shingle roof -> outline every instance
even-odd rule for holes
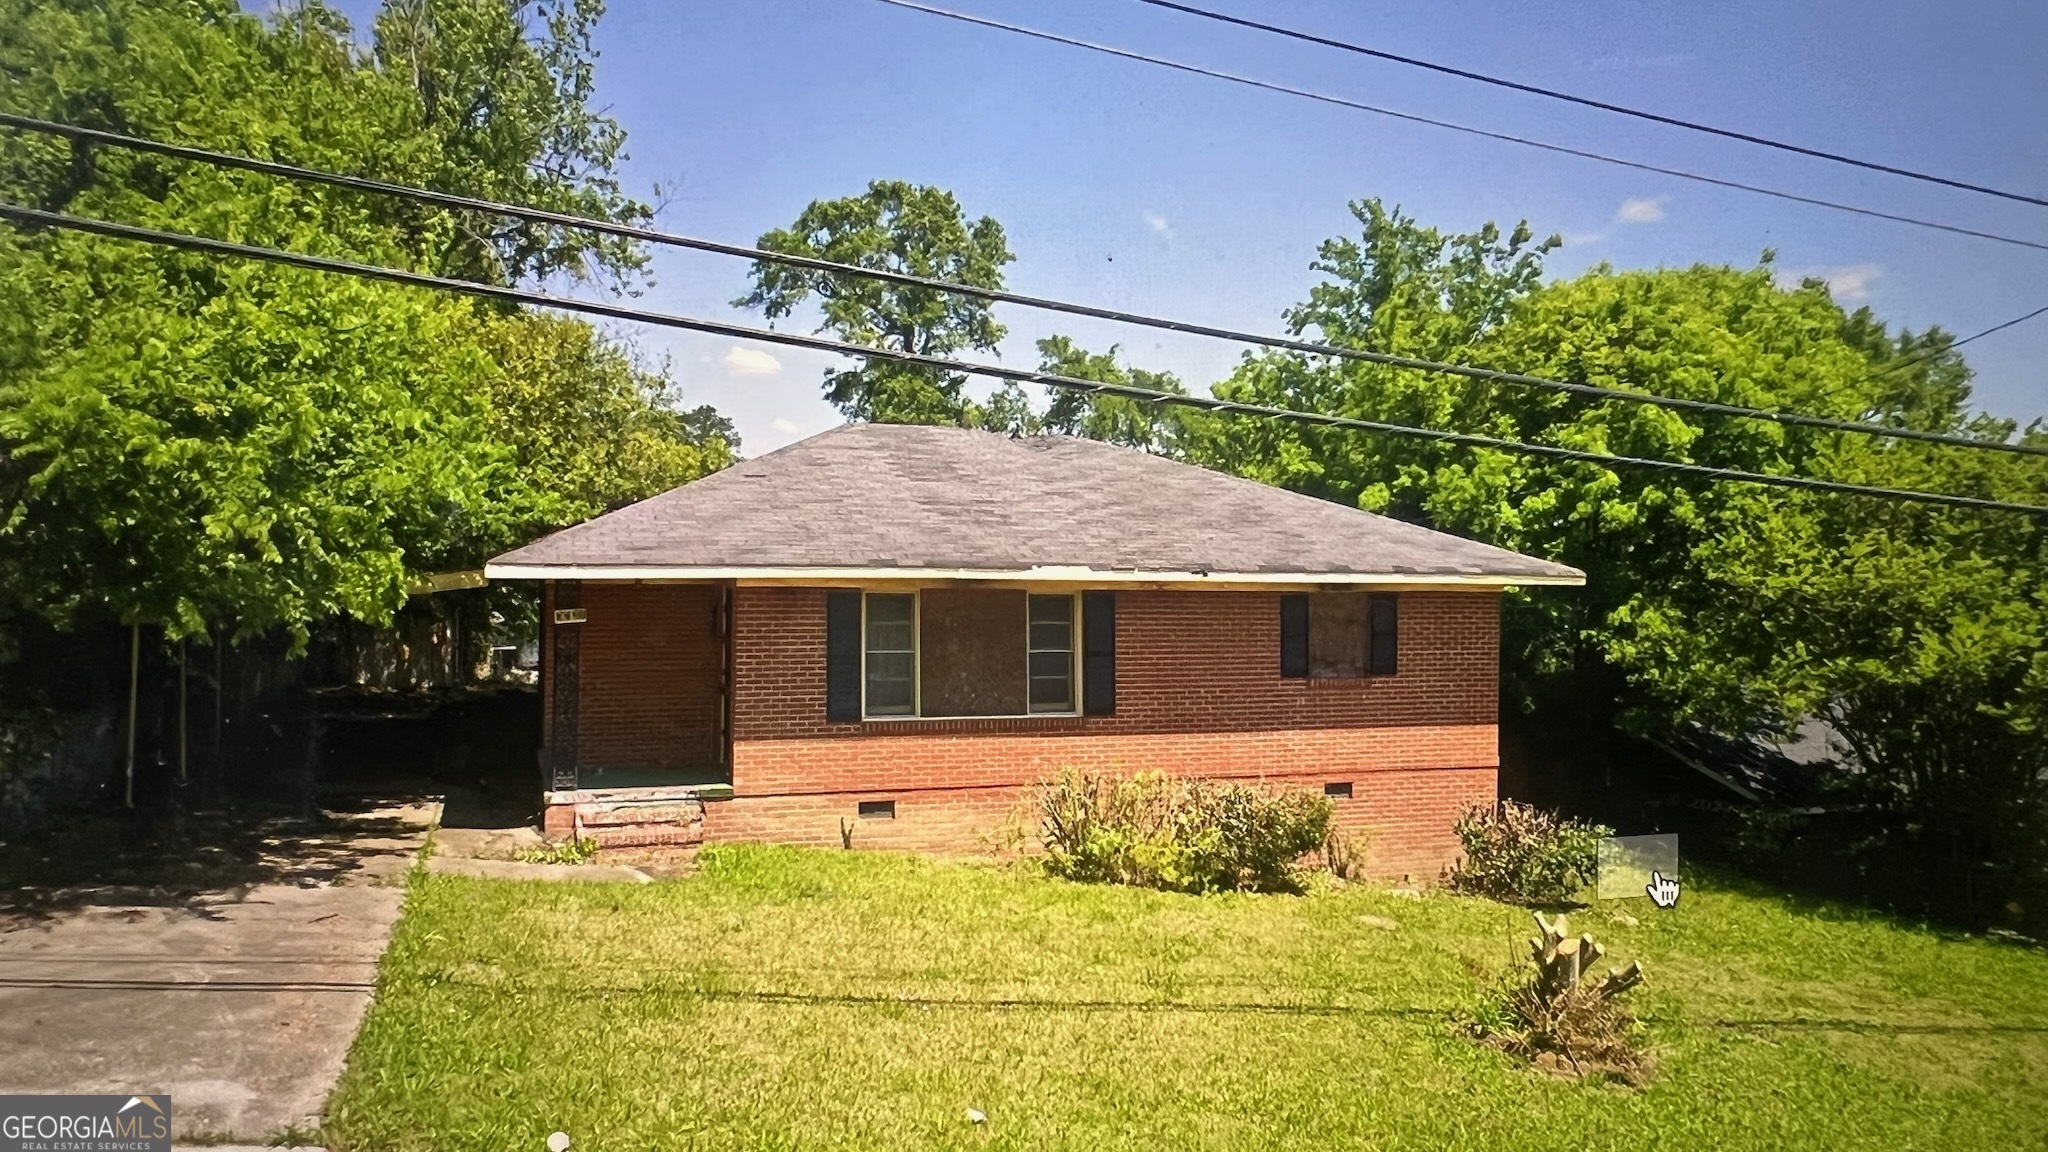
[[[539,540],[494,559],[488,569],[495,579],[577,574],[538,570],[581,569],[587,578],[763,569],[873,569],[991,574],[1074,568],[1131,577],[1146,573],[1325,577],[1354,580],[1438,577],[1506,583],[1582,583],[1577,570],[1327,501],[1096,441],[1060,436],[1017,438],[947,427],[854,424],[823,433]]]

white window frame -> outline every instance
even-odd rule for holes
[[[1079,714],[1081,698],[1080,669],[1078,665],[1081,602],[1077,593],[1033,593],[1026,590],[1026,645],[1025,658],[1026,704],[1027,714],[1034,716],[1071,716]],[[1031,658],[1041,652],[1052,652],[1056,649],[1035,649],[1031,633],[1032,621],[1029,604],[1034,597],[1067,599],[1069,603],[1067,656],[1069,693],[1068,709],[1039,711],[1031,703],[1031,684],[1034,677]]]
[[[860,644],[861,691],[861,716],[864,723],[958,720],[966,721],[1063,718],[1081,717],[1084,694],[1081,660],[1081,592],[1036,592],[1025,588],[1025,640],[1024,663],[1026,712],[1019,714],[935,717],[923,715],[922,674],[922,629],[923,589],[863,588],[862,593]],[[871,714],[868,709],[868,598],[876,595],[907,595],[912,598],[913,712],[906,714]],[[1030,711],[1030,600],[1031,596],[1054,596],[1069,598],[1073,605],[1070,625],[1069,656],[1071,708],[1066,711]]]
[[[915,591],[863,590],[861,602],[860,655],[861,713],[863,720],[879,721],[920,719],[922,705],[921,684],[922,674],[921,663],[922,597]],[[911,635],[912,677],[912,707],[909,713],[870,714],[868,703],[869,667],[869,598],[874,595],[909,596],[912,601]]]

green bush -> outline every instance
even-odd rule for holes
[[[1561,818],[1556,814],[1508,800],[1493,806],[1468,805],[1454,826],[1463,848],[1463,860],[1447,874],[1452,888],[1508,902],[1532,905],[1553,905],[1571,902],[1580,887],[1594,881],[1599,840],[1613,833],[1609,828]]]
[[[1196,892],[1226,890],[1299,891],[1301,857],[1325,847],[1331,839],[1332,803],[1320,794],[1296,791],[1271,791],[1242,784],[1148,774],[1127,777],[1092,775],[1069,770],[1039,787],[1040,831],[1048,871],[1068,879]]]

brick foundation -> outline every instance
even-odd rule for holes
[[[742,796],[704,804],[704,842],[764,841],[825,846],[840,846],[842,827],[851,829],[853,847],[956,853],[974,853],[1036,846],[1037,818],[1029,785],[981,788],[919,789],[771,796]],[[1494,769],[1381,771],[1352,779],[1354,796],[1333,800],[1337,826],[1349,835],[1366,837],[1368,870],[1376,875],[1431,883],[1459,851],[1450,827],[1464,804],[1492,802],[1495,792]],[[1271,776],[1258,779],[1268,787],[1318,790],[1344,776]],[[887,798],[895,803],[893,819],[864,818],[857,813],[860,802]]]

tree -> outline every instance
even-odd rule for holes
[[[282,627],[298,641],[336,613],[379,623],[405,601],[409,575],[475,563],[532,532],[724,462],[711,417],[678,411],[662,377],[575,322],[549,323],[418,290],[54,232],[0,231],[0,589],[8,605],[66,626],[107,619],[159,623],[172,638],[224,625],[246,634]],[[355,51],[344,20],[311,2],[264,24],[226,0],[0,0],[0,103],[11,110],[216,148],[416,182],[440,172],[496,173],[503,182],[470,190],[550,187],[594,211],[607,203],[604,130],[565,102],[588,86],[568,73],[587,66],[587,5],[555,10],[549,33],[515,51],[488,5],[431,0],[439,64],[402,75]],[[75,213],[433,271],[465,244],[459,220],[325,188],[13,132],[0,137],[0,197]],[[528,276],[611,259],[564,236],[492,236],[490,276]],[[524,95],[430,127],[420,82],[455,88],[468,85]],[[616,432],[586,470],[520,467],[566,444],[591,445]],[[560,401],[554,422],[518,404],[543,394]],[[470,18],[491,35],[489,51],[469,52]],[[533,95],[549,75],[558,99]]]
[[[591,37],[604,9],[603,0],[387,0],[375,19],[374,61],[379,70],[409,87],[417,103],[416,114],[435,147],[421,150],[425,182],[436,189],[624,223],[649,223],[649,207],[623,194],[615,168],[624,157],[625,131],[615,120],[593,111],[595,53]],[[541,226],[492,214],[457,213],[453,229],[442,229],[434,262],[440,274],[507,284],[560,274],[620,280],[644,269],[647,257],[636,244],[618,237]]]
[[[1781,732],[1804,715],[1827,716],[1854,746],[1863,770],[1843,780],[1884,815],[1887,843],[1906,845],[1935,878],[1923,903],[1982,921],[2042,874],[2042,691],[2048,676],[2048,605],[2039,527],[2012,516],[1783,491],[1247,419],[1223,420],[1228,433],[1196,442],[1204,462],[1584,568],[1588,586],[1511,597],[1503,626],[1510,684],[1524,700],[1566,700],[1575,716],[1604,715],[1649,731],[1693,720],[1739,734]],[[1845,315],[1818,282],[1781,287],[1770,265],[1620,272],[1604,267],[1546,286],[1523,227],[1504,242],[1492,227],[1448,238],[1366,204],[1362,240],[1324,246],[1324,281],[1289,319],[1339,342],[1644,392],[2008,439],[2014,425],[1968,412],[1968,371],[1941,332],[1890,335],[1871,314]],[[1252,356],[1217,391],[1226,397],[1596,451],[1873,484],[2048,502],[2048,470],[2035,460],[1793,428],[1296,354]]]
[[[1109,442],[1165,456],[1181,456],[1181,441],[1195,418],[1189,409],[1169,407],[1118,395],[1091,395],[1072,390],[1056,390],[1043,420],[1044,430]],[[1185,395],[1187,391],[1173,374],[1120,365],[1117,345],[1100,354],[1087,352],[1062,335],[1037,341],[1043,372],[1081,379],[1140,388],[1164,394]]]
[[[811,203],[790,227],[761,235],[757,245],[766,250],[996,289],[1003,285],[1002,268],[1014,259],[999,223],[986,215],[970,223],[952,193],[933,187],[877,180],[862,195]],[[819,303],[819,332],[830,332],[850,343],[931,356],[949,356],[965,348],[992,353],[1004,334],[988,301],[972,296],[760,261],[752,267],[753,289],[735,301],[735,306],[760,309],[771,321],[785,317],[815,295]],[[964,390],[965,375],[870,359],[859,368],[826,372],[825,396],[850,419],[905,423],[978,424],[981,417]]]
[[[584,322],[555,316],[517,313],[488,320],[482,328],[482,344],[496,366],[484,385],[492,436],[513,449],[515,463],[547,497],[544,514],[547,525],[573,523],[664,491],[730,464],[739,444],[730,422],[709,408],[683,411],[665,366],[649,367],[629,347],[607,339]]]

